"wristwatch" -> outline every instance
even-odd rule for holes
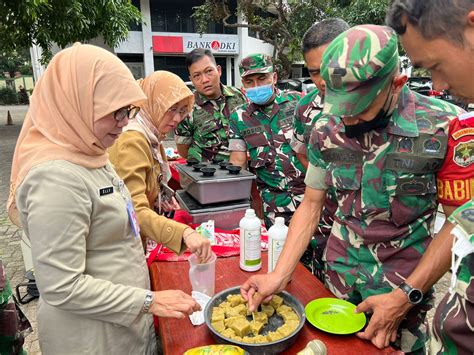
[[[142,310],[142,313],[148,313],[151,306],[153,302],[153,293],[151,292],[147,292],[147,294],[146,294]]]
[[[404,282],[402,282],[399,286],[399,287],[407,296],[410,303],[415,305],[419,304],[422,300],[423,299],[423,295],[422,291],[409,285]]]

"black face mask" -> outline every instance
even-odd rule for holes
[[[390,95],[391,88],[383,106],[372,120],[363,122],[355,125],[345,125],[345,133],[348,138],[353,138],[361,136],[363,134],[376,129],[385,128],[388,124],[390,120],[391,114],[389,116],[384,109],[388,100],[389,96],[390,98],[390,102],[388,106],[390,108],[392,102],[393,96]]]

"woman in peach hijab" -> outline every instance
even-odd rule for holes
[[[194,101],[194,96],[181,79],[175,74],[165,71],[158,71],[138,82],[147,97],[147,101],[141,105],[141,109],[135,120],[128,125],[125,131],[109,150],[110,159],[118,174],[124,181],[131,193],[140,226],[140,232],[143,240],[150,239],[163,244],[176,253],[180,253],[187,247],[203,260],[207,260],[212,254],[209,240],[203,237],[188,226],[164,217],[162,213],[167,212],[179,206],[174,198],[166,196],[167,184],[171,176],[165,153],[161,142],[167,133],[174,130],[179,123],[191,112]]]
[[[137,112],[137,107],[146,97],[125,65],[111,53],[94,46],[77,44],[56,54],[37,84],[16,147],[12,167],[11,192],[8,204],[9,217],[16,223],[20,223],[31,243],[36,280],[40,293],[37,320],[40,346],[43,354],[153,354],[156,347],[152,315],[182,318],[198,309],[199,305],[189,296],[178,290],[149,292],[149,278],[129,192],[108,161],[106,148],[112,145],[129,121]]]

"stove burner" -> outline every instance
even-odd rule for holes
[[[226,161],[221,161],[223,162],[219,162],[218,165],[219,165],[221,170],[226,170],[227,166],[231,165],[230,163]]]
[[[195,164],[192,166],[194,171],[200,171],[200,169],[205,167],[208,165],[201,163],[197,164]]]
[[[224,162],[225,161],[221,158],[213,158],[212,161],[212,163],[216,165],[222,163],[220,162]]]
[[[203,176],[206,177],[212,177],[216,171],[216,169],[211,167],[204,167],[199,170],[201,171]]]
[[[229,165],[226,167],[229,173],[229,174],[234,175],[238,175],[240,172],[242,168],[239,166],[231,165]]]
[[[186,165],[189,166],[194,166],[192,165],[196,164],[200,162],[198,160],[194,158],[189,158],[191,159],[186,160]]]

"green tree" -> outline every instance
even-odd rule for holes
[[[54,42],[62,48],[76,41],[87,41],[101,35],[107,45],[113,47],[127,38],[130,23],[140,23],[141,15],[138,9],[131,4],[129,0],[5,0],[0,2],[0,48],[6,52],[12,52],[20,48],[38,44],[43,50],[43,62],[47,62],[51,56],[51,47]]]
[[[351,25],[368,24],[375,24],[380,25],[384,24],[386,11],[391,0],[332,0],[327,8],[327,12],[329,16],[342,18]]]
[[[301,58],[300,39],[305,29],[315,21],[324,17],[324,1],[318,0],[278,0],[274,1],[268,0],[237,0],[236,14],[232,14],[227,0],[205,0],[203,5],[195,7],[193,16],[196,20],[199,33],[205,33],[209,21],[221,22],[227,27],[245,27],[257,34],[258,38],[265,42],[273,45],[274,49],[273,57],[278,68],[279,76],[284,79],[290,75],[292,62]],[[244,22],[229,22],[231,15],[242,14]]]
[[[193,16],[196,20],[199,32],[205,33],[209,21],[221,22],[227,27],[246,27],[257,33],[259,38],[268,43],[273,45],[274,49],[273,57],[279,69],[279,76],[284,79],[290,75],[292,62],[302,60],[301,41],[306,30],[315,22],[328,17],[338,17],[342,18],[352,25],[366,23],[383,24],[389,0],[258,0],[237,0],[237,9],[235,15],[239,13],[243,16],[244,22],[229,22],[230,17],[235,14],[230,11],[227,0],[205,0],[203,5],[195,7]]]
[[[5,52],[0,53],[0,76],[8,76],[12,78],[14,77],[16,72],[21,72],[19,73],[32,75],[32,70],[30,58],[29,49],[27,48],[19,48],[13,51]]]

